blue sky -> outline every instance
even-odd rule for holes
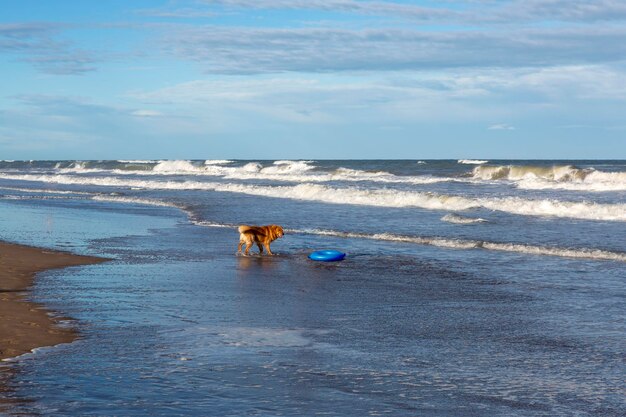
[[[0,159],[235,158],[250,159],[321,158],[521,158],[626,158],[626,0],[444,0],[440,1],[342,0],[190,0],[170,1],[0,0]]]

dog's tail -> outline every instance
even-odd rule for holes
[[[252,227],[245,225],[240,225],[238,228],[239,233],[242,234],[252,229]]]

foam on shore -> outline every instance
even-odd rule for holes
[[[456,239],[437,237],[408,236],[389,233],[379,233],[373,234],[320,229],[285,229],[285,233],[318,235],[345,238],[364,239],[415,244],[462,250],[481,249],[535,255],[610,261],[626,262],[626,253],[592,248],[566,248],[503,242],[491,242],[482,240]],[[235,224],[223,224],[207,221],[201,221],[195,220],[195,224],[206,227],[231,228],[236,228]]]

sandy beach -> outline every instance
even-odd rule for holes
[[[70,328],[64,328],[57,325],[58,319],[51,316],[44,306],[28,301],[29,288],[33,285],[36,273],[45,270],[103,262],[105,259],[93,257],[75,255],[67,253],[13,244],[0,241],[0,359],[15,357],[28,352],[37,347],[48,346],[70,342],[76,338],[76,332]]]

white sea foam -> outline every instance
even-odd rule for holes
[[[74,173],[83,174],[105,172],[116,175],[157,176],[181,175],[192,176],[212,176],[236,180],[266,180],[282,182],[306,182],[319,183],[339,181],[391,183],[416,184],[416,185],[455,181],[460,182],[470,182],[472,179],[464,178],[436,177],[424,175],[418,176],[400,176],[382,171],[365,171],[340,167],[331,172],[325,171],[318,171],[312,161],[301,161],[283,160],[275,161],[271,165],[265,166],[258,162],[250,162],[242,166],[232,166],[233,161],[227,160],[207,160],[202,163],[185,160],[164,160],[160,161],[144,160],[120,160],[129,165],[121,169],[109,169],[90,167],[84,162],[74,162],[70,165],[63,167],[64,163],[58,163],[55,168],[61,173]]]
[[[536,255],[598,260],[626,262],[626,253],[588,248],[567,248],[511,243],[492,242],[480,240],[443,238],[400,235],[389,233],[381,233],[373,234],[353,232],[346,232],[323,229],[285,229],[286,233],[319,235],[346,238],[366,239],[407,243],[455,249],[478,249],[500,251]],[[235,224],[223,224],[207,221],[193,221],[198,225],[208,227],[235,228]]]
[[[281,161],[275,161],[272,166],[262,168],[260,171],[261,173],[270,174],[285,174],[300,173],[309,171],[315,168],[315,166],[311,165],[311,161],[295,161],[283,160]]]
[[[30,193],[44,193],[48,194],[79,195],[92,195],[93,193],[77,191],[61,190],[43,189],[25,188],[4,186],[0,186],[0,189]]]
[[[338,231],[312,229],[314,230],[287,230],[287,232],[303,233],[350,238],[370,239],[374,240],[393,241],[457,249],[482,249],[530,254],[576,258],[606,260],[626,262],[626,253],[609,251],[597,249],[579,248],[564,248],[523,244],[490,242],[479,240],[470,240],[433,237],[407,236],[387,233],[375,234],[336,232]]]
[[[261,168],[262,170],[262,166],[260,163],[256,162],[250,162],[252,163],[248,163],[241,168],[241,172],[242,171],[246,173],[255,173],[260,172]]]
[[[8,358],[1,359],[0,361],[9,363],[22,361],[22,360],[31,358],[36,355],[47,354],[45,353],[51,352],[61,347],[69,345],[69,343],[60,343],[55,345],[49,346],[45,346],[34,348],[29,351],[17,356]]]
[[[174,203],[156,199],[136,197],[117,196],[111,195],[100,195],[94,195],[91,199],[95,201],[102,201],[119,203],[134,204],[146,205],[162,207],[168,207],[180,209],[184,211],[187,209],[183,206]]]
[[[478,165],[485,164],[489,161],[485,160],[480,160],[466,159],[462,159],[457,161],[459,164],[463,164]]]
[[[178,173],[199,172],[203,169],[194,165],[190,161],[182,160],[175,160],[169,161],[161,161],[151,169],[154,173]]]
[[[540,178],[526,178],[518,181],[517,186],[523,189],[556,189],[574,191],[607,192],[614,191],[622,191],[626,190],[626,172],[603,172],[594,170],[585,174],[584,178],[567,181],[552,181]]]
[[[272,165],[265,167],[261,164],[257,162],[250,162],[241,167],[236,167],[224,166],[232,163],[234,161],[224,160],[207,160],[200,166],[186,160],[174,160],[170,161],[161,161],[153,167],[152,172],[158,174],[167,174],[169,173],[182,174],[224,176],[240,174],[245,177],[250,177],[250,174],[256,174],[252,177],[257,179],[259,173],[268,174],[275,176],[286,174],[301,173],[314,169],[316,166],[310,165],[311,161],[276,161]]]
[[[458,224],[473,224],[486,222],[486,220],[481,218],[475,218],[457,215],[458,214],[447,214],[440,219],[446,222]]]
[[[556,189],[576,191],[619,191],[626,190],[626,172],[605,172],[596,170],[592,168],[582,169],[569,165],[558,165],[550,167],[505,165],[503,166],[481,166],[474,168],[472,178],[482,180],[504,180],[516,182],[517,187],[525,189]]]
[[[393,183],[416,184],[431,184],[445,182],[456,181],[456,179],[450,178],[426,176],[399,176],[383,171],[363,171],[340,167],[332,173],[317,175],[313,180],[307,181],[307,178],[302,177],[299,182],[321,182],[339,181],[362,182]]]
[[[590,202],[575,202],[555,200],[532,200],[515,197],[494,198],[490,197],[478,198],[421,192],[386,189],[337,188],[316,184],[306,183],[293,186],[263,186],[244,184],[189,181],[159,181],[140,179],[105,177],[83,177],[67,175],[38,175],[30,174],[16,175],[3,173],[0,178],[51,183],[90,185],[138,189],[189,190],[206,190],[237,193],[260,196],[338,204],[347,204],[380,207],[414,207],[432,210],[461,211],[476,208],[481,208],[527,216],[545,216],[591,220],[618,221],[626,221],[626,204],[601,204]]]
[[[66,169],[69,171],[76,171],[78,172],[83,171],[87,169],[86,166],[87,166],[86,162],[82,162],[76,161],[78,162],[74,162]]]
[[[589,248],[566,248],[502,242],[492,242],[480,240],[443,238],[439,237],[431,237],[411,236],[388,233],[379,233],[373,234],[353,232],[346,232],[323,229],[285,229],[286,233],[309,234],[347,238],[366,239],[407,243],[440,247],[454,249],[479,249],[510,252],[536,255],[626,262],[626,253]],[[236,228],[236,224],[227,224],[195,219],[190,211],[184,207],[173,203],[155,199],[105,195],[98,195],[91,198],[97,201],[107,201],[128,204],[139,204],[155,206],[178,208],[186,212],[194,224],[205,227]]]
[[[267,187],[238,184],[220,184],[214,190],[234,192],[270,197],[286,198],[337,204],[348,204],[385,207],[416,207],[434,210],[461,211],[474,208],[482,208],[529,216],[547,216],[593,220],[620,221],[626,221],[626,204],[599,204],[588,202],[572,202],[553,200],[528,200],[517,197],[493,198],[475,198],[419,192],[401,191],[385,189],[369,190],[351,188],[341,189],[315,184],[301,184],[294,186]]]
[[[103,201],[121,203],[146,205],[176,208],[185,211],[187,210],[185,206],[171,202],[156,199],[137,197],[122,196],[110,194],[98,194],[86,192],[80,192],[60,190],[38,189],[32,189],[12,187],[6,187],[2,186],[0,189],[30,193],[35,193],[56,194],[56,196],[10,195],[1,196],[0,198],[5,199],[19,200],[26,199],[64,199],[71,198],[71,196],[89,196],[84,198],[96,201]],[[68,194],[70,197],[64,197]]]
[[[504,179],[513,181],[528,178],[539,178],[557,181],[567,181],[584,179],[585,176],[593,170],[579,169],[570,165],[541,166],[507,165],[497,165],[495,166],[483,166],[475,167],[473,171],[473,177],[478,179],[489,180],[495,180]]]
[[[226,164],[210,164],[202,166],[197,166],[188,161],[165,161],[160,163],[151,170],[146,171],[122,170],[113,170],[112,173],[119,175],[137,175],[148,176],[185,175],[212,176],[236,180],[267,180],[285,182],[308,182],[319,183],[335,181],[395,183],[416,184],[429,184],[453,181],[460,181],[467,182],[467,179],[424,176],[397,176],[388,172],[378,171],[374,172],[350,169],[341,167],[332,172],[313,171],[316,167],[309,161],[277,161],[269,166],[264,166],[258,162],[250,162],[241,167],[231,166],[223,166]]]
[[[61,196],[57,195],[53,196],[27,195],[1,195],[0,199],[5,200],[66,200],[71,199],[71,197]]]
[[[273,162],[273,165],[288,165],[301,164],[305,164],[307,165],[312,163],[315,161],[307,160],[277,160]]]
[[[149,164],[156,163],[159,161],[151,160],[118,160],[116,161],[120,163],[137,164]]]

